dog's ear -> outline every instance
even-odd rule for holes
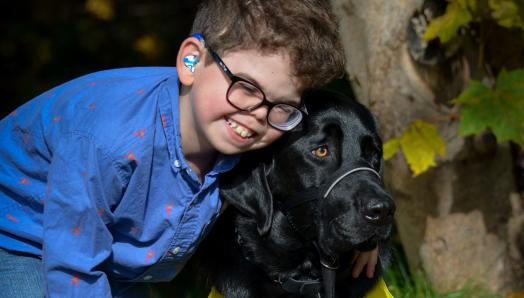
[[[245,154],[239,164],[232,171],[222,174],[219,179],[220,187],[220,194],[231,204],[241,212],[255,219],[257,224],[257,228],[260,235],[263,235],[270,231],[273,214],[273,198],[266,179],[266,167],[264,161],[259,161],[261,156],[250,156]]]

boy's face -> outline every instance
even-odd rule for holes
[[[226,94],[231,83],[230,79],[210,56],[212,63],[205,65],[205,58],[201,57],[194,73],[194,79],[189,93],[191,109],[190,116],[193,120],[195,132],[201,146],[206,146],[225,154],[234,154],[261,148],[270,144],[282,136],[283,132],[269,125],[267,121],[268,107],[263,105],[251,112],[241,111],[231,105],[226,98]],[[300,95],[299,86],[291,74],[291,66],[287,55],[275,54],[262,54],[255,50],[239,50],[224,54],[221,58],[233,74],[253,83],[263,91],[270,102],[281,102],[299,106],[300,102]],[[209,51],[203,48],[204,55],[210,55]]]

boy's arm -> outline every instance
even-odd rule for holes
[[[95,146],[90,137],[72,133],[62,141],[60,147],[54,149],[51,165],[48,175],[48,181],[46,198],[44,204],[44,221],[43,260],[45,272],[46,297],[111,297],[111,291],[106,274],[101,270],[100,265],[110,257],[113,238],[105,223],[110,219],[110,209],[107,202],[115,198],[121,189],[115,170],[103,151]]]

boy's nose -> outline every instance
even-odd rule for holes
[[[250,110],[250,114],[254,116],[258,121],[263,122],[267,121],[267,117],[269,110],[269,108],[265,105],[261,105],[261,106],[251,111]]]

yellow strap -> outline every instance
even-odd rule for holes
[[[366,294],[365,298],[394,298],[390,292],[389,291],[382,277],[378,282],[372,290]],[[213,287],[208,297],[209,298],[223,298],[225,297],[221,294]]]
[[[366,294],[365,298],[393,298],[392,294],[389,291],[382,277],[378,282],[372,290]]]
[[[208,298],[224,298],[224,296],[217,291],[215,287],[214,286],[211,290],[210,294],[209,294]]]

